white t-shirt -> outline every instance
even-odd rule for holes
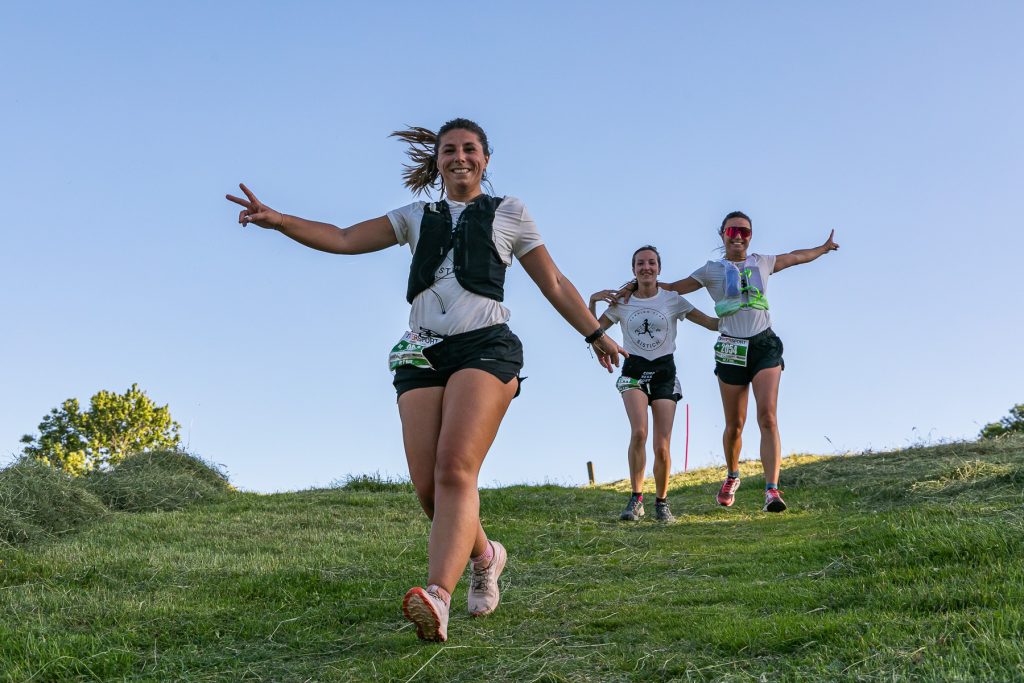
[[[752,337],[769,328],[771,324],[769,311],[749,308],[743,308],[733,314],[720,316],[719,330],[722,334],[733,337],[746,338]],[[708,261],[705,265],[693,272],[691,276],[703,285],[716,303],[726,298],[726,274],[725,270],[728,266],[719,261]],[[756,288],[765,295],[767,282],[774,269],[776,257],[757,254],[749,254],[743,263],[736,262],[736,266],[741,270],[750,268],[751,272],[748,282],[749,286]]]
[[[450,250],[436,272],[436,279],[433,285],[419,294],[412,303],[409,324],[412,331],[428,331],[447,336],[507,322],[511,313],[500,302],[465,290],[458,282],[453,271],[453,250]],[[493,223],[492,238],[502,262],[507,266],[511,265],[513,256],[519,258],[543,243],[535,224],[521,200],[509,196],[504,198],[496,210]],[[399,244],[409,244],[411,253],[415,253],[426,202],[418,201],[387,213]],[[447,199],[454,227],[467,204]]]
[[[659,289],[656,295],[646,298],[633,295],[627,303],[618,302],[609,306],[604,315],[613,322],[619,323],[623,337],[623,347],[628,353],[652,360],[674,353],[676,347],[677,321],[683,319],[695,307],[675,292]]]

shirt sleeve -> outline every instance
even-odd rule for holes
[[[621,311],[619,305],[611,304],[603,314],[613,323],[617,323],[621,318]]]
[[[687,314],[696,308],[685,298],[677,294],[674,303],[676,311],[675,314],[677,318],[684,319]]]
[[[766,278],[773,273],[777,257],[774,255],[758,255],[757,257],[760,262]]]
[[[522,201],[514,197],[506,197],[499,206],[498,211],[507,210],[514,213],[518,227],[512,237],[511,250],[516,258],[520,258],[535,248],[544,244],[535,222]]]
[[[690,276],[699,282],[703,286],[707,287],[707,280],[706,282],[707,275],[708,263],[705,264],[693,272]]]
[[[386,214],[391,222],[394,231],[399,245],[406,245],[409,241],[410,225],[413,214],[422,202],[415,202],[413,203],[391,211]]]

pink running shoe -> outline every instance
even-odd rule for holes
[[[431,590],[433,585],[426,588],[416,587],[410,589],[406,594],[403,600],[403,611],[406,618],[416,626],[417,635],[421,640],[443,642],[447,640],[447,628],[449,616],[449,605],[435,592]]]
[[[507,562],[507,552],[503,545],[496,541],[489,541],[493,549],[493,556],[491,562],[486,568],[480,569],[472,568],[468,593],[468,606],[471,616],[482,616],[492,613],[498,605],[500,598],[498,580]]]
[[[717,502],[722,506],[729,507],[733,505],[735,498],[735,493],[738,489],[740,485],[740,478],[727,477],[716,497]]]
[[[781,496],[782,491],[775,489],[767,489],[765,495],[765,504],[761,511],[770,512],[781,512],[786,510],[787,506]]]

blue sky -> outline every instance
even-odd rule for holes
[[[650,242],[663,252],[665,280],[685,276],[715,254],[717,226],[725,212],[739,208],[754,217],[753,251],[776,253],[819,245],[834,227],[841,251],[772,278],[768,287],[774,326],[787,347],[778,414],[784,452],[830,453],[899,447],[925,440],[970,438],[1024,399],[1017,347],[1024,325],[1016,300],[1021,189],[1024,185],[1023,5],[1015,2],[799,3],[517,3],[506,8],[458,3],[100,3],[8,4],[1,19],[0,193],[5,211],[0,268],[0,455],[16,455],[20,437],[62,400],[138,384],[159,404],[169,404],[190,449],[226,466],[236,485],[258,491],[306,488],[358,473],[405,474],[398,417],[385,356],[406,326],[407,249],[349,258],[316,253],[270,232],[237,228],[235,208],[222,198],[242,181],[276,209],[345,226],[411,202],[399,179],[404,150],[387,133],[407,124],[435,127],[456,115],[477,119],[491,136],[493,190],[524,199],[557,263],[584,294],[625,281],[633,249]],[[527,383],[509,413],[481,473],[481,483],[582,482],[590,459],[602,481],[625,477],[628,427],[615,386],[516,264],[508,278],[509,323],[525,342]],[[711,360],[712,333],[685,323],[676,357],[691,414],[690,467],[721,463],[721,406]],[[685,432],[681,411],[674,434],[674,470],[682,470]],[[753,408],[745,436],[744,459],[758,454]],[[702,311],[714,309],[705,292],[688,297]]]

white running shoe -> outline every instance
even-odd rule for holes
[[[443,642],[447,640],[447,628],[449,617],[449,605],[433,590],[434,586],[428,586],[427,589],[416,587],[410,589],[406,594],[403,600],[403,611],[406,618],[416,626],[417,635],[421,640]]]
[[[471,574],[468,595],[468,608],[471,616],[482,616],[492,613],[497,607],[500,600],[500,594],[498,580],[507,562],[507,551],[501,543],[493,540],[489,542],[493,549],[493,556],[491,562],[486,568],[478,569],[471,564]]]

